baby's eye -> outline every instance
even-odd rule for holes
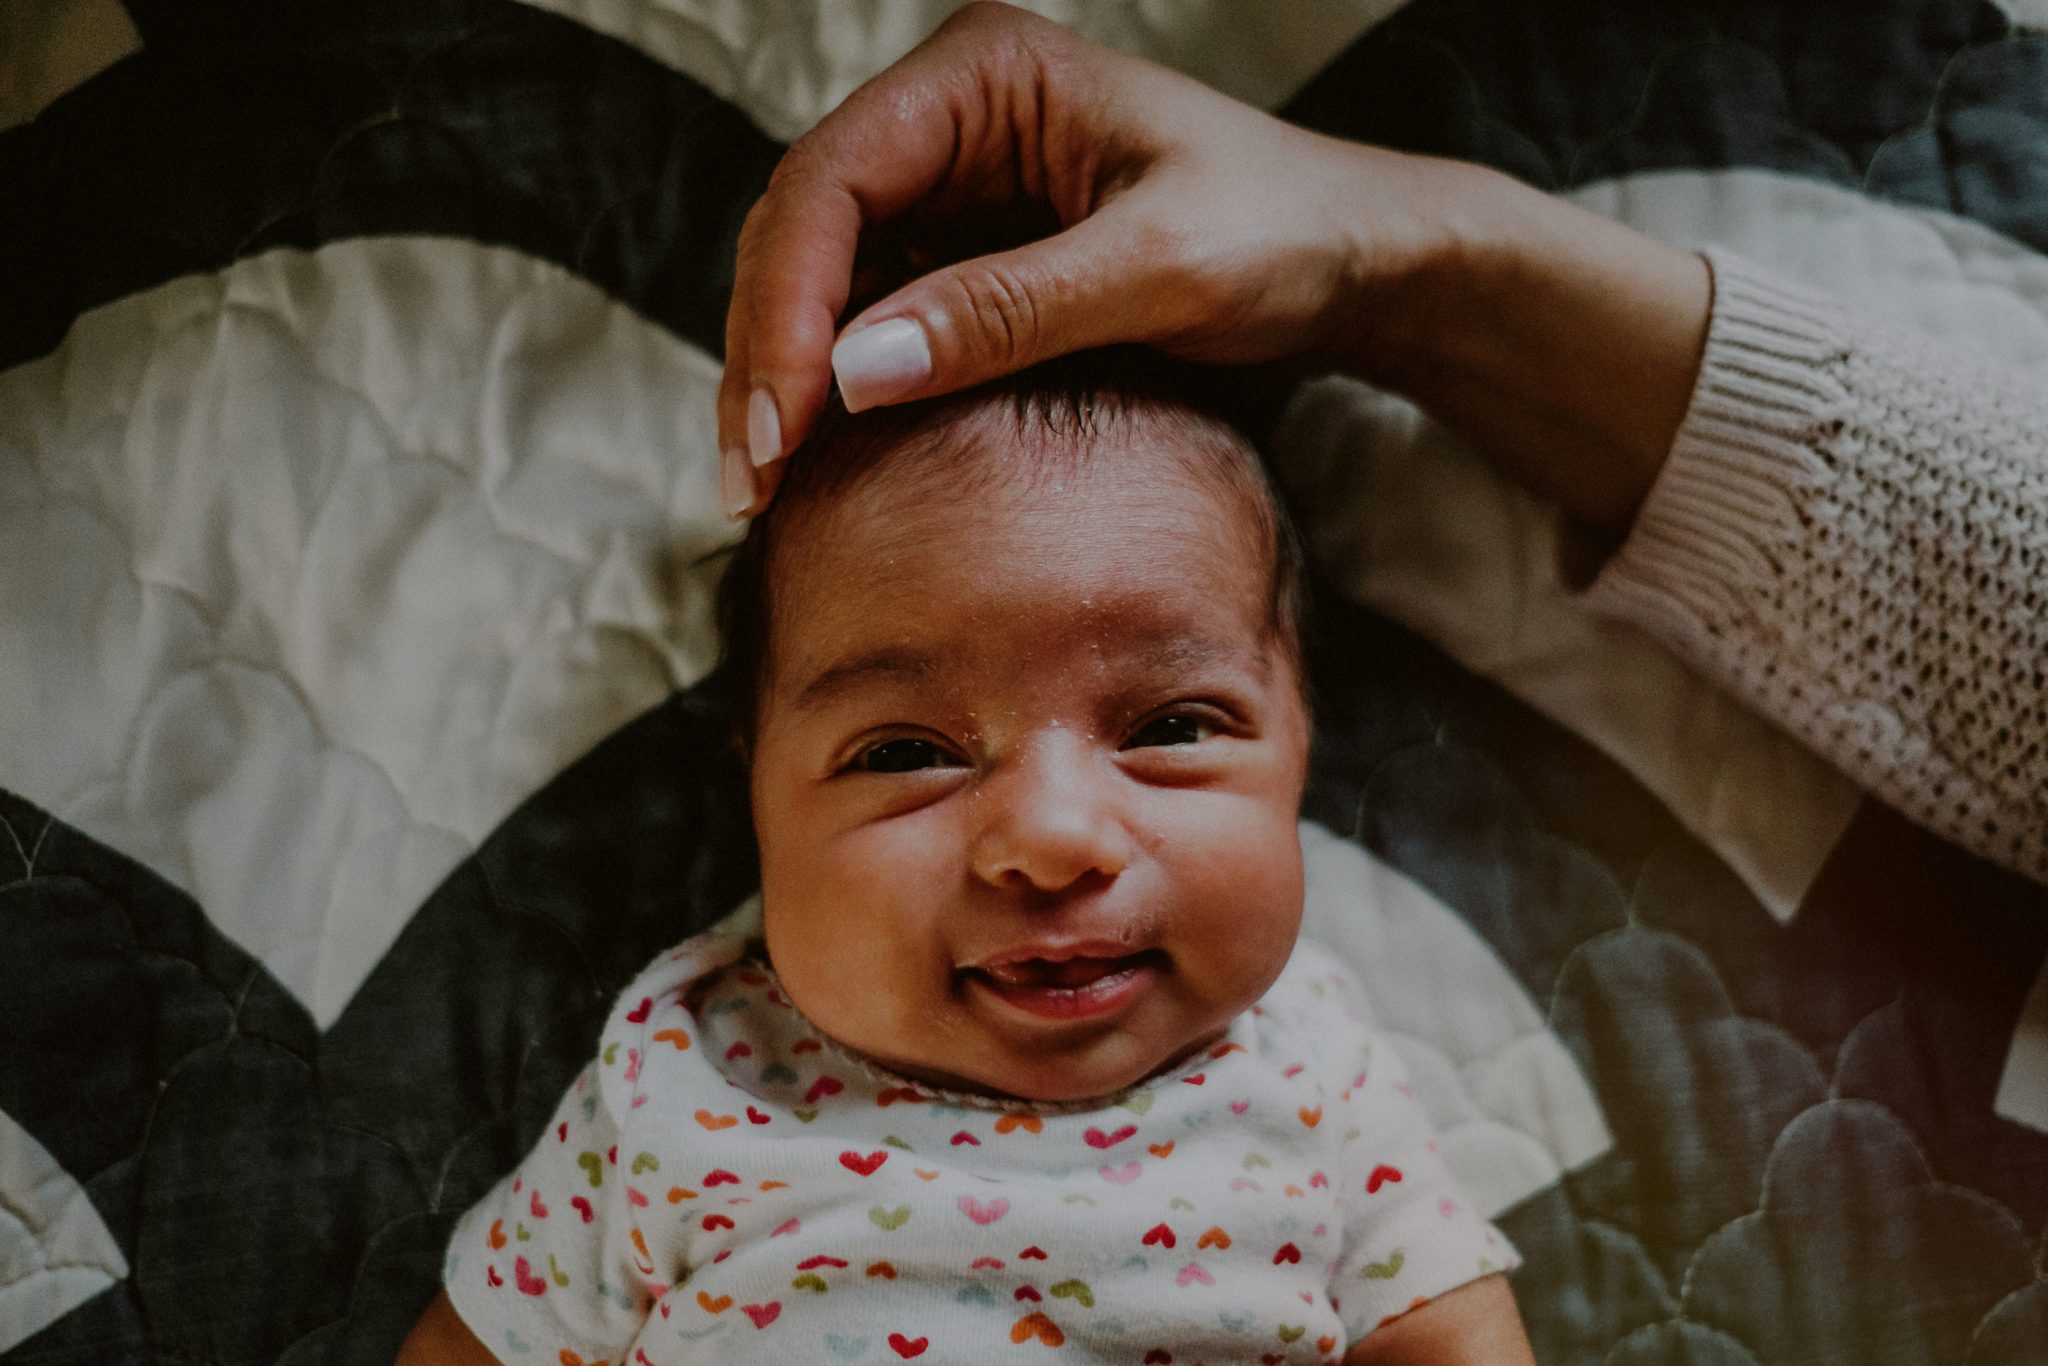
[[[910,737],[903,737],[882,741],[863,750],[855,758],[851,766],[856,771],[875,773],[905,773],[943,765],[952,761],[951,756],[938,745],[928,740]]]
[[[1201,717],[1186,713],[1171,713],[1153,719],[1138,729],[1126,743],[1125,748],[1188,745],[1198,743],[1212,733],[1212,726]]]

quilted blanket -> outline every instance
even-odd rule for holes
[[[387,1361],[433,1292],[452,1220],[521,1156],[590,1049],[612,993],[654,952],[744,902],[756,878],[743,780],[705,693],[719,516],[711,410],[737,228],[786,142],[941,21],[944,0],[15,0],[0,12],[0,1358],[10,1363]],[[1546,1364],[2048,1363],[2048,895],[1912,828],[1637,634],[1587,616],[1557,577],[1562,522],[1402,401],[1335,379],[1291,395],[1273,444],[1318,564],[1315,765],[1303,812],[1312,931],[1357,965],[1459,1172],[1527,1257],[1514,1288]],[[2048,7],[2039,0],[1271,0],[1267,4],[1038,1],[1039,11],[1327,133],[1482,161],[1678,244],[1720,244],[1953,341],[2048,373]]]

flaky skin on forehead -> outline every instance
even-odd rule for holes
[[[821,421],[791,457],[773,501],[749,526],[720,579],[716,608],[721,647],[719,673],[729,694],[741,748],[751,747],[758,700],[769,679],[777,580],[827,512],[877,481],[887,480],[894,497],[966,506],[1000,488],[1061,486],[1093,459],[1140,459],[1156,462],[1162,483],[1192,481],[1233,517],[1251,561],[1269,566],[1268,630],[1299,674],[1306,605],[1301,544],[1272,478],[1246,429],[1260,425],[1260,397],[1239,373],[1180,362],[1143,348],[1115,347],[1069,355],[957,394],[848,414],[835,392]]]

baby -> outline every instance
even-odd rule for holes
[[[1344,970],[1297,935],[1304,897],[1297,817],[1310,733],[1300,665],[1300,555],[1256,454],[1174,365],[1127,354],[1072,358],[964,395],[855,416],[829,413],[729,566],[719,612],[760,853],[759,931],[736,921],[666,952],[622,994],[588,1066],[523,1164],[460,1222],[446,1262],[445,1294],[415,1332],[408,1355],[548,1363],[980,1361],[1003,1354],[1128,1363],[1528,1361],[1528,1350],[1501,1276],[1516,1255],[1452,1186],[1394,1054],[1365,1031]]]

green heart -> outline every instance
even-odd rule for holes
[[[588,1121],[594,1118],[598,1104],[598,1099],[594,1095],[583,1098],[582,1109],[583,1118]]]
[[[1191,1211],[1195,1211],[1197,1207],[1193,1203],[1182,1197],[1174,1197],[1170,1202],[1170,1208]]]
[[[530,1235],[523,1222],[515,1223],[515,1238],[519,1241],[529,1241]]]
[[[578,1166],[585,1170],[588,1175],[589,1183],[593,1188],[601,1186],[603,1177],[603,1159],[599,1154],[589,1151],[581,1152],[577,1160]]]
[[[1270,1160],[1260,1153],[1254,1152],[1247,1155],[1243,1161],[1243,1169],[1250,1170],[1256,1168],[1270,1168],[1271,1164]]]
[[[1118,1102],[1119,1106],[1131,1112],[1142,1116],[1148,1113],[1154,1103],[1154,1096],[1148,1092],[1141,1092]]]
[[[1375,1280],[1390,1280],[1398,1276],[1405,1263],[1405,1253],[1397,1249],[1386,1261],[1364,1264],[1360,1273],[1363,1278]]]
[[[646,1171],[658,1171],[660,1166],[658,1158],[650,1152],[643,1151],[636,1156],[631,1167],[632,1174],[638,1175]]]
[[[808,1290],[824,1294],[829,1288],[826,1282],[815,1273],[806,1273],[795,1278],[791,1283],[791,1288]]]
[[[570,1277],[558,1267],[554,1254],[549,1254],[548,1262],[551,1278],[558,1287],[567,1287],[570,1283]]]
[[[724,1014],[744,1009],[746,1003],[744,997],[733,997],[713,1003],[706,1007],[703,1013],[709,1016]]]
[[[1069,1193],[1063,1199],[1063,1203],[1084,1203],[1092,1207],[1097,1204],[1096,1200],[1092,1197],[1082,1193]]]
[[[819,1113],[818,1108],[796,1108],[791,1112],[802,1122],[807,1124],[813,1122]]]
[[[1070,1279],[1051,1286],[1050,1293],[1056,1298],[1071,1298],[1088,1308],[1093,1308],[1095,1303],[1094,1297],[1090,1288],[1085,1282],[1077,1279]]]
[[[1482,1276],[1496,1274],[1500,1271],[1499,1267],[1486,1258],[1481,1258],[1479,1266],[1479,1271]]]
[[[963,1305],[971,1305],[991,1306],[996,1303],[994,1294],[985,1286],[978,1283],[971,1283],[961,1287],[956,1293],[956,1301]]]
[[[1345,1137],[1346,1142],[1353,1141],[1359,1138],[1361,1134],[1360,1128],[1354,1125],[1347,1129]]]
[[[1306,1332],[1306,1325],[1283,1325],[1278,1326],[1277,1331],[1280,1340],[1285,1343],[1291,1343],[1299,1339]]]
[[[885,1146],[893,1147],[906,1152],[915,1152],[909,1144],[895,1135],[888,1135],[881,1140]]]
[[[798,1079],[798,1074],[789,1065],[777,1062],[767,1067],[761,1072],[761,1080],[765,1083],[794,1084]]]
[[[602,1061],[605,1066],[614,1065],[619,1044],[614,1042],[607,1045],[602,1054]]]
[[[869,1210],[868,1217],[875,1226],[885,1231],[894,1231],[907,1222],[911,1215],[910,1206],[900,1206],[892,1211],[877,1205]]]

